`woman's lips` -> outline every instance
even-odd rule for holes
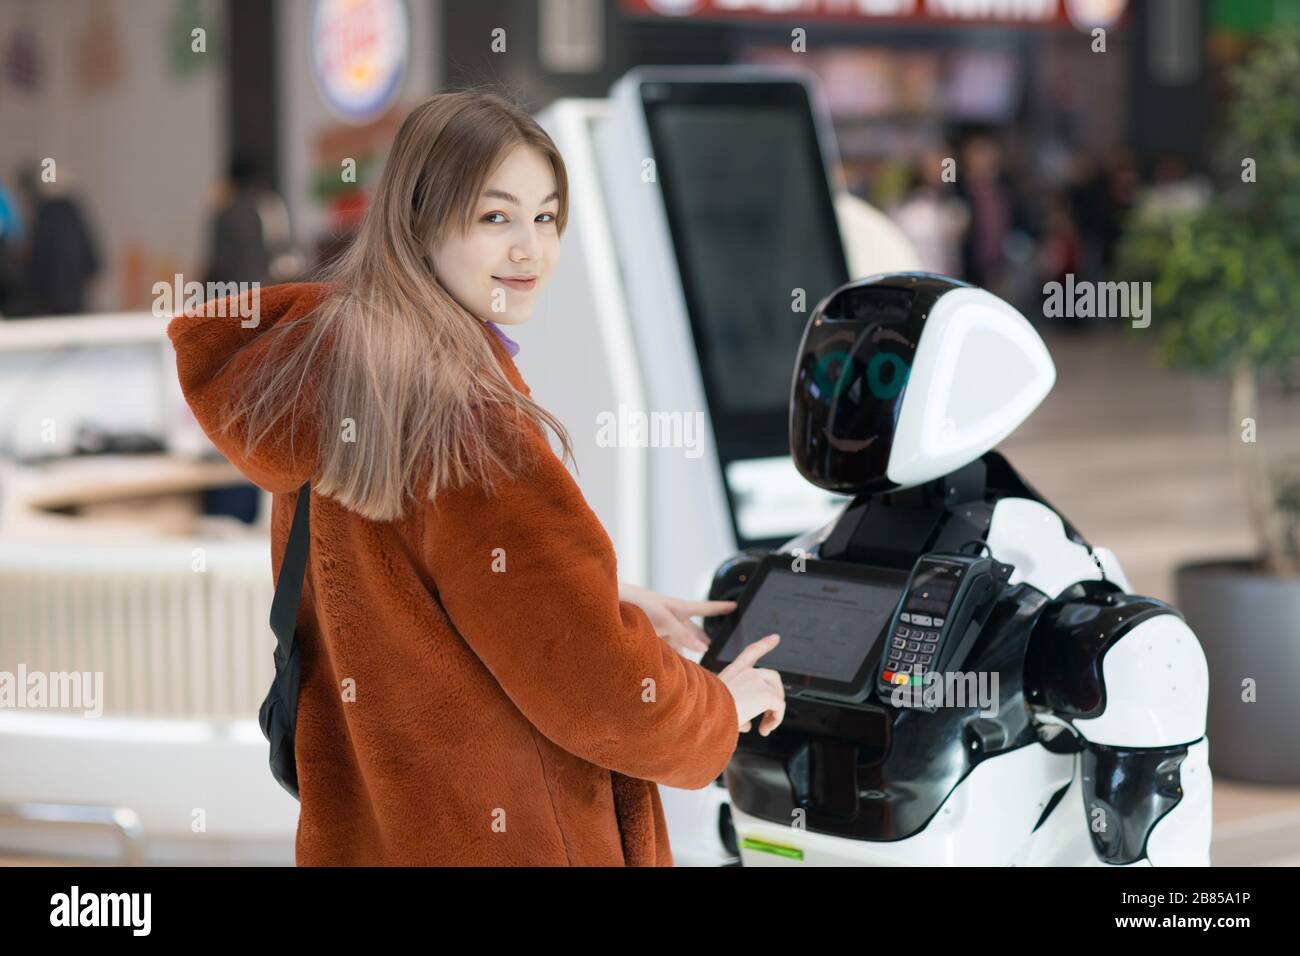
[[[537,281],[537,276],[526,280],[502,278],[494,276],[495,280],[509,287],[519,290],[529,290],[533,289]]]

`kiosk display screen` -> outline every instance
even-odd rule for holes
[[[789,408],[792,372],[805,324],[821,298],[848,281],[849,272],[808,87],[787,78],[750,78],[743,82],[681,79],[641,83],[640,95],[705,394],[739,545],[772,547],[811,526],[826,500],[801,478],[789,458]],[[782,458],[784,473],[768,488],[793,488],[776,503],[750,495],[730,465],[764,464]]]
[[[725,415],[772,414],[781,425],[788,409],[791,370],[806,320],[819,299],[847,280],[847,268],[806,90],[798,83],[647,84],[643,92],[648,123],[683,284],[711,404]],[[807,299],[803,312],[795,309],[791,293],[803,288]]]
[[[765,654],[755,666],[772,668],[784,673],[843,683],[852,681],[891,618],[901,593],[898,583],[835,576],[814,572],[811,568],[797,573],[788,567],[770,568],[743,610],[738,623],[715,658],[720,665],[733,661],[743,648],[774,632],[782,638],[776,649]]]

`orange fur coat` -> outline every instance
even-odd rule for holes
[[[617,563],[612,544],[572,478],[540,432],[528,431],[545,448],[540,465],[524,478],[500,482],[493,498],[470,486],[440,493],[436,510],[427,501],[392,523],[370,521],[324,497],[312,497],[310,558],[298,621],[303,670],[296,740],[301,806],[296,842],[298,865],[672,865],[657,783],[691,789],[707,786],[722,772],[738,741],[737,717],[732,695],[718,677],[677,654],[658,637],[642,609],[618,599]],[[243,329],[239,318],[215,315],[214,301],[195,313],[178,315],[168,326],[185,399],[217,448],[255,484],[274,493],[271,538],[272,567],[278,577],[299,487],[316,473],[314,432],[278,433],[246,456],[243,423],[219,433],[216,415],[257,363],[268,360],[265,333],[279,322],[310,314],[326,287],[298,282],[261,290],[259,324]],[[528,390],[499,338],[482,326],[514,387]],[[493,571],[494,549],[504,549],[506,572]],[[266,654],[275,641],[268,627]]]

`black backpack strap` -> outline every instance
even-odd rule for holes
[[[300,488],[294,516],[272,603],[270,615],[270,626],[276,637],[281,659],[287,659],[295,639],[296,624],[309,548],[309,517],[310,481]]]

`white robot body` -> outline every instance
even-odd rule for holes
[[[1040,843],[1053,841],[1059,845],[1040,856],[1057,858],[1072,834],[1067,828],[1048,834],[1033,828],[1055,793],[1072,781],[1075,760],[1071,755],[1055,754],[1029,746],[981,763],[952,793],[924,829],[908,839],[878,842],[854,841],[766,821],[732,808],[732,813],[743,866],[803,865],[808,866],[944,866],[977,863],[984,865],[1015,865],[1027,863]],[[1081,852],[1076,859],[1053,861],[1072,864],[1087,859]],[[1090,843],[1086,855],[1092,856]]]
[[[853,841],[773,823],[732,808],[731,813],[744,866],[924,866],[947,865],[1025,866],[1108,866],[1096,854],[1088,830],[1077,757],[1054,754],[1038,748],[1024,748],[980,765],[951,795],[929,826],[915,837],[889,843]],[[1146,859],[1122,866],[1208,866],[1212,819],[1207,740],[1202,739],[1191,748],[1182,768],[1186,798],[1156,824],[1147,840]],[[1033,826],[1057,789],[1068,784],[1064,797],[1040,826]]]
[[[1180,617],[1165,614],[1139,623],[1103,659],[1104,682],[1108,698],[1105,712],[1097,718],[1074,720],[1074,728],[1091,743],[1119,747],[1160,747],[1191,743],[1204,737],[1206,725],[1204,701],[1208,699],[1208,668],[1204,653],[1192,631]]]
[[[726,774],[737,848],[743,865],[1208,865],[1212,791],[1205,733],[1209,673],[1202,648],[1176,609],[1134,594],[1113,553],[1090,545],[992,449],[1032,412],[1056,380],[1050,358],[1034,330],[1012,307],[985,292],[921,273],[861,279],[825,297],[810,320],[792,384],[791,447],[799,471],[818,487],[859,496],[833,521],[766,554],[744,552],[719,567],[709,597],[741,600],[733,621],[716,626],[705,666],[714,666],[779,622],[818,654],[777,664],[787,689],[787,723],[765,740],[746,734]],[[960,556],[969,543],[984,548],[1000,582],[981,615],[957,618],[974,589],[960,590],[936,613],[961,624],[964,642],[916,607],[941,595],[911,586],[925,561],[955,558],[975,576],[977,561]],[[815,665],[845,652],[840,637],[818,643],[818,627],[866,642],[879,628],[880,614],[844,618],[855,580],[899,594],[892,616],[849,683],[839,685]],[[941,662],[1003,684],[997,707],[977,710],[966,700],[900,706],[897,684],[916,686]],[[814,575],[798,586],[772,581],[806,557]],[[908,666],[931,647],[917,642],[953,640],[952,655]],[[890,574],[917,561],[901,590]],[[745,629],[750,606],[758,621]]]
[[[1114,746],[1159,747],[1190,743],[1204,736],[1206,727],[1204,702],[1208,697],[1208,667],[1203,650],[1190,628],[1176,615],[1162,615],[1139,624],[1104,657],[1104,681],[1108,694],[1107,710],[1099,717],[1074,720],[1075,729],[1092,743]],[[1047,596],[1057,596],[1073,583],[1085,580],[1111,580],[1125,591],[1131,590],[1117,560],[1106,548],[1089,550],[1066,536],[1061,517],[1039,501],[1009,498],[998,501],[987,540],[993,556],[1016,566],[1009,583],[1028,583]],[[1093,555],[1105,554],[1099,565]]]
[[[1079,756],[1032,743],[981,763],[958,785],[925,827],[913,837],[894,841],[854,841],[767,820],[730,808],[742,864],[748,866],[918,866],[941,865],[1041,866],[1106,866],[1094,849]],[[1144,859],[1124,865],[1209,865],[1211,794],[1204,706],[1208,690],[1208,672],[1203,652],[1188,626],[1174,614],[1153,616],[1132,629],[1102,659],[1108,706],[1100,717],[1067,722],[1047,713],[1039,716],[1044,738],[1073,729],[1090,743],[1131,749],[1190,745],[1180,768],[1182,800],[1150,829]],[[1017,564],[1011,582],[1025,583],[1053,597],[1078,580],[1110,580],[1128,590],[1127,580],[1113,554],[1103,548],[1088,549],[1067,537],[1062,519],[1046,505],[1029,499],[1003,498],[994,509],[988,540],[995,557]],[[814,552],[830,525],[785,544],[782,553]]]

